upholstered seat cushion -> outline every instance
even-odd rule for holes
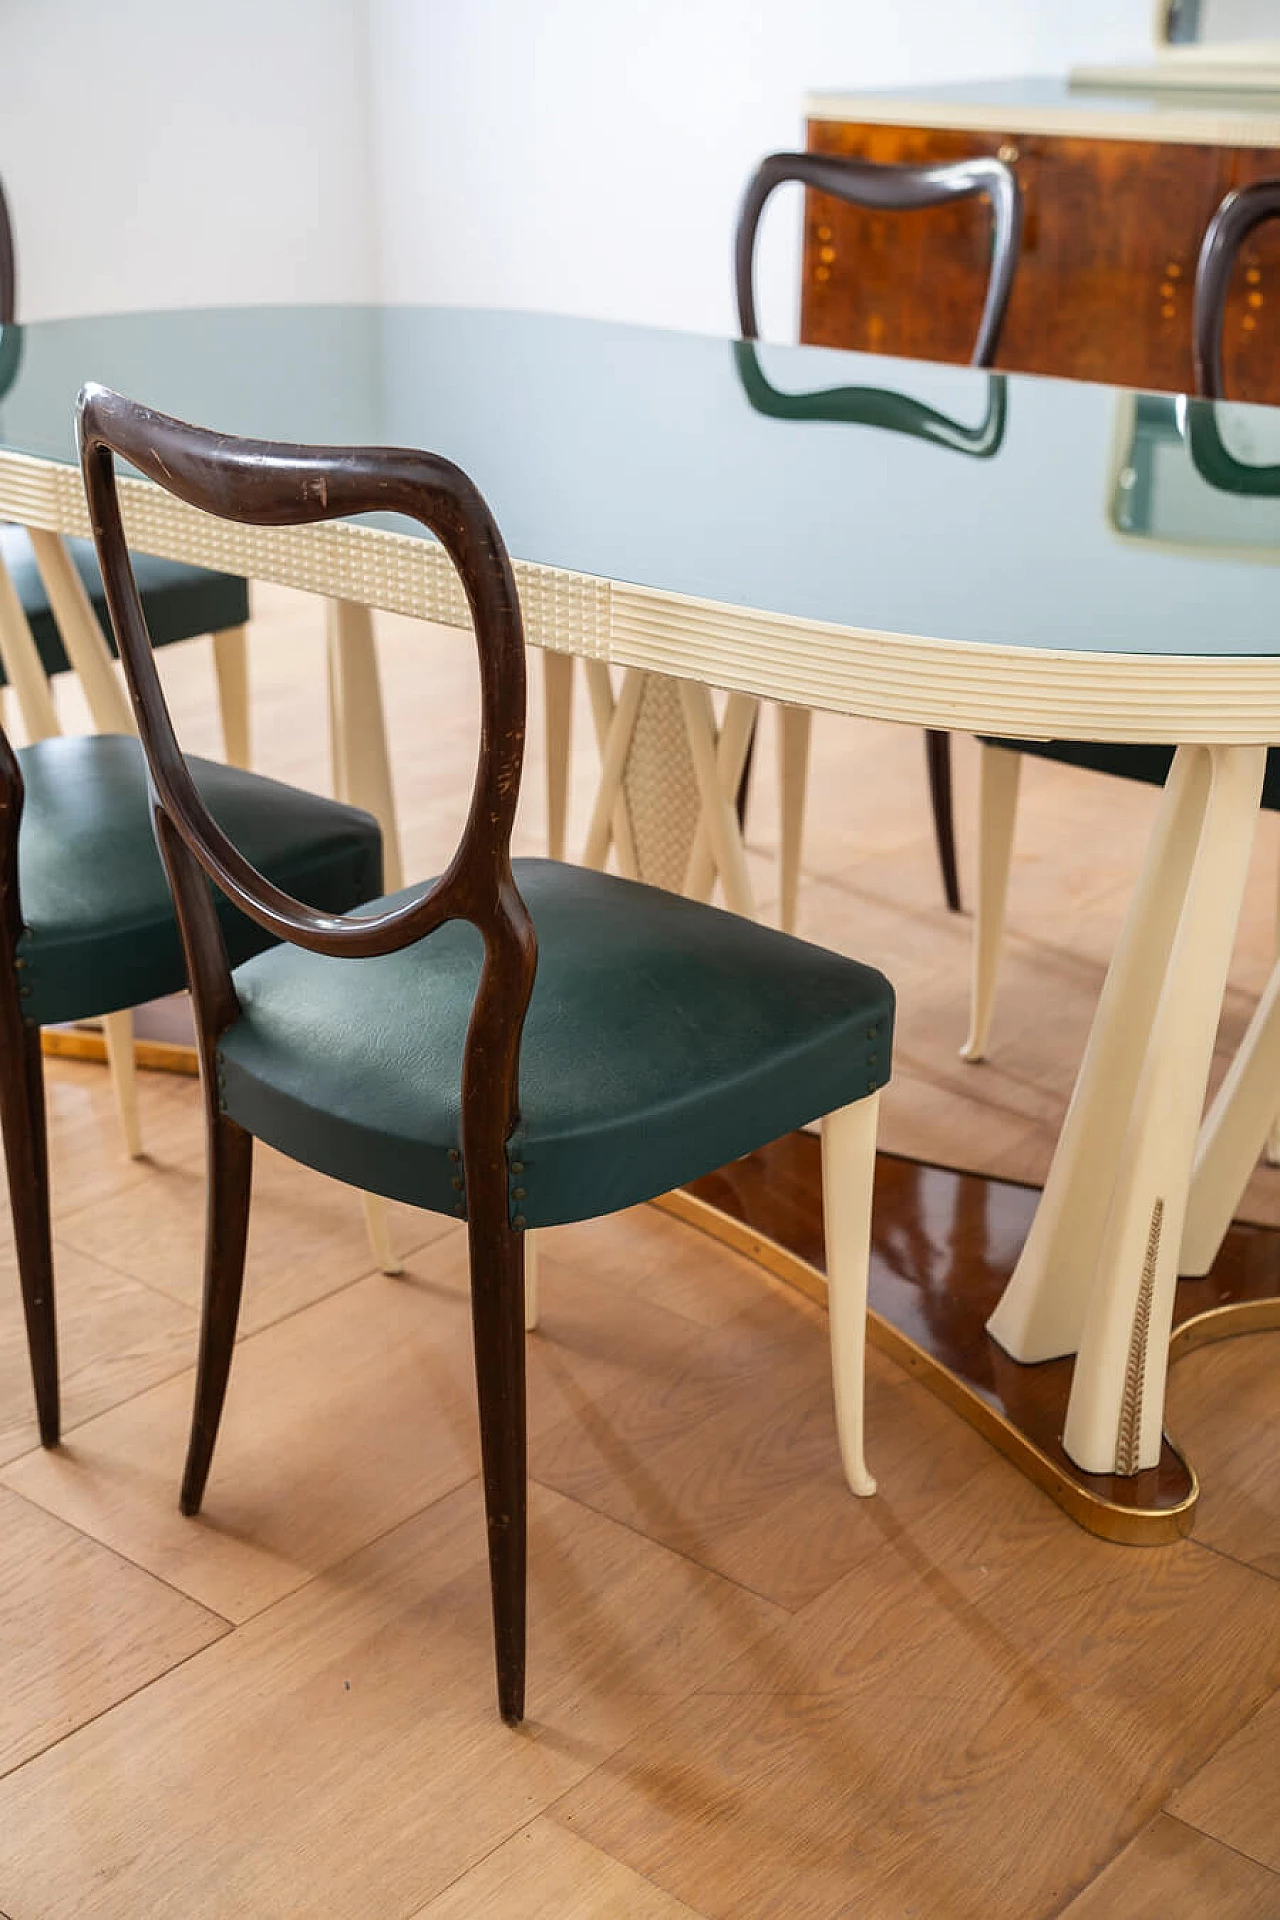
[[[890,1074],[893,990],[876,970],[744,919],[646,886],[556,862],[516,861],[516,878],[538,930],[538,969],[521,1049],[519,1126],[509,1146],[511,1215],[533,1227],[598,1215],[650,1197],[880,1087]],[[460,1176],[460,1061],[482,954],[479,936],[467,923],[451,923],[401,953],[370,959],[331,959],[282,945],[247,963],[235,975],[243,1013],[219,1043],[224,1111],[288,1155],[357,1185],[440,1212],[457,1211],[464,1199],[451,1183]]]
[[[18,948],[25,1016],[36,1025],[110,1012],[182,989],[186,977],[176,923],[151,824],[144,762],[138,741],[125,735],[55,737],[18,751],[25,790],[19,841],[19,891],[25,931]],[[241,770],[193,758],[190,766],[213,816],[247,857],[280,886],[311,904],[337,913],[377,895],[381,884],[381,837],[376,821],[361,811]],[[268,945],[268,936],[223,900],[220,911],[233,965]]]
[[[1150,784],[1164,785],[1171,767],[1175,749],[1167,745],[1065,741],[1022,741],[983,737],[983,744]],[[1261,804],[1266,809],[1280,810],[1280,750],[1271,749],[1268,754]]]
[[[130,557],[154,647],[246,624],[249,617],[248,585],[241,577],[136,553]],[[21,599],[43,666],[49,675],[65,671],[69,664],[26,531],[17,525],[0,526],[0,552]],[[66,542],[112,652],[115,648],[101,577],[92,541],[72,539]],[[3,666],[0,662],[0,684],[4,683]]]

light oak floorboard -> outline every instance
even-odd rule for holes
[[[297,1164],[258,1142],[255,1148],[249,1242],[240,1330],[249,1334],[371,1272],[374,1265],[358,1190]],[[60,1221],[59,1236],[63,1243],[93,1251],[99,1259],[198,1312],[202,1294],[205,1175],[202,1148],[197,1159],[159,1164],[144,1186],[127,1188],[106,1203],[81,1210]],[[451,1220],[417,1209],[388,1202],[392,1236],[397,1251],[407,1257],[450,1231]]]
[[[471,1482],[0,1784],[0,1896],[21,1920],[135,1920],[139,1914],[179,1914],[190,1920],[236,1915],[329,1914],[385,1920],[414,1913],[618,1749],[631,1732],[704,1679],[730,1651],[755,1642],[775,1611],[636,1535],[538,1488],[532,1498],[530,1719],[519,1733],[502,1726],[494,1709],[483,1520],[478,1486]]]
[[[1275,1693],[1231,1740],[1167,1803],[1169,1812],[1280,1875],[1280,1693]]]
[[[61,1458],[36,1453],[10,1261],[0,1322],[1,1476],[49,1512],[0,1495],[59,1545],[20,1557],[37,1591],[10,1643],[29,1691],[14,1693],[31,1726],[88,1665],[116,1707],[12,1771],[0,1794],[0,1911],[18,1920],[61,1914],[429,1913],[475,1894],[475,1911],[522,1920],[543,1882],[518,1867],[530,1835],[561,1912],[590,1911],[602,1888],[708,1916],[840,1914],[1048,1920],[1119,1857],[1143,1861],[1165,1804],[1227,1848],[1274,1828],[1276,1650],[1274,1340],[1256,1338],[1191,1356],[1174,1369],[1169,1421],[1206,1476],[1197,1543],[1147,1553],[1090,1542],[917,1385],[873,1354],[868,1443],[882,1495],[855,1504],[838,1481],[823,1316],[689,1229],[646,1209],[545,1237],[543,1329],[529,1341],[533,1466],[560,1492],[535,1492],[531,1728],[511,1737],[493,1712],[465,1260],[452,1225],[411,1253],[405,1282],[371,1276],[356,1197],[263,1153],[242,1343],[204,1521],[182,1522],[174,1504],[186,1433],[201,1227],[199,1100],[193,1082],[143,1075],[144,1162],[123,1158],[101,1068],[55,1061],[48,1074],[70,1434]],[[818,718],[800,930],[883,966],[900,991],[895,1080],[884,1105],[883,1144],[1017,1178],[1042,1177],[1155,803],[1150,791],[1029,763],[991,1064],[963,1065],[969,926],[941,907],[918,732]],[[474,668],[467,636],[379,620],[407,872],[439,872],[461,826],[474,758]],[[258,766],[309,786],[327,784],[322,611],[306,597],[263,589],[250,653]],[[1220,1074],[1270,965],[1278,822],[1263,821],[1214,1067]],[[198,1653],[92,1609],[122,1566],[146,1596],[211,1621],[166,1580],[245,1623]],[[187,745],[218,751],[207,645],[162,653]],[[764,739],[749,825],[751,881],[766,908],[774,896],[772,754]],[[534,673],[518,850],[541,851],[540,676]],[[579,702],[570,846],[580,843],[596,763],[585,702]],[[973,749],[956,741],[962,880],[971,886]],[[1261,1171],[1246,1198],[1253,1216],[1280,1221],[1280,1174]]]
[[[228,1632],[225,1622],[12,1493],[0,1489],[0,1774],[9,1772]]]
[[[756,1304],[711,1334],[673,1346],[663,1367],[634,1372],[600,1404],[586,1404],[535,1441],[534,1469],[546,1483],[791,1609],[800,1608],[880,1547],[881,1535],[871,1504],[851,1500],[841,1469],[835,1428],[826,1315],[787,1289],[758,1282]],[[888,1360],[874,1351],[868,1356],[867,1443],[891,1504],[903,1513],[924,1511],[988,1464],[990,1448]],[[693,1268],[699,1252],[695,1241],[681,1263]]]
[[[1082,1893],[1063,1910],[1062,1920],[1201,1920],[1274,1920],[1280,1912],[1280,1877],[1168,1816],[1161,1815]]]
[[[181,1517],[175,1500],[190,1414],[193,1375],[186,1371],[76,1430],[56,1453],[29,1452],[3,1470],[6,1483],[232,1620],[243,1620],[438,1498],[476,1470],[478,1443],[465,1234],[450,1221],[442,1237],[410,1256],[402,1278],[371,1275],[240,1341],[206,1500],[199,1519]],[[710,1345],[717,1336],[635,1294],[600,1286],[590,1260],[552,1275],[544,1331],[529,1342],[529,1424],[533,1437],[633,1377],[660,1386],[672,1361],[696,1335]],[[638,1241],[688,1242],[688,1231],[646,1209],[633,1216]],[[624,1261],[629,1238],[615,1229],[614,1265]]]
[[[64,1435],[69,1435],[84,1422],[190,1366],[195,1352],[198,1326],[196,1314],[140,1282],[56,1240],[54,1251]],[[17,1275],[11,1257],[0,1259],[0,1463],[30,1451],[38,1442],[27,1344]]]
[[[1202,1488],[1195,1521],[1195,1538],[1280,1580],[1280,1331],[1238,1338],[1188,1354],[1171,1369],[1167,1411],[1167,1427],[1195,1464]]]
[[[576,1832],[708,1915],[729,1917],[944,1914],[951,1920],[991,1915],[993,1891],[1019,1920],[1046,1920],[1159,1810],[1170,1789],[1244,1722],[1280,1676],[1280,1586],[1192,1544],[1143,1553],[1083,1537],[998,1459],[923,1516],[900,1518],[891,1494],[870,1503],[883,1548],[717,1675],[562,1802],[555,1813]]]
[[[479,1915],[502,1914],[505,1920],[691,1920],[695,1912],[563,1828],[545,1816],[519,1832],[418,1913],[412,1920],[475,1920]]]

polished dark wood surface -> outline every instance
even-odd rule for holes
[[[1033,1476],[1084,1525],[1111,1538],[1156,1541],[1190,1531],[1197,1491],[1194,1473],[1167,1437],[1160,1467],[1129,1477],[1084,1475],[1062,1450],[1061,1435],[1074,1363],[1068,1358],[1029,1367],[1012,1360],[984,1328],[1016,1262],[1040,1196],[1038,1190],[881,1154],[877,1159],[870,1287],[871,1308],[882,1324],[870,1334],[1020,1463],[1031,1468],[1030,1449],[1041,1458]],[[800,1131],[693,1183],[692,1195],[820,1271],[824,1265],[818,1137]],[[1265,1228],[1233,1225],[1211,1276],[1178,1282],[1171,1353],[1175,1356],[1209,1340],[1280,1322],[1280,1235]]]
[[[1225,194],[1280,171],[1280,152],[1183,144],[850,124],[811,120],[808,145],[814,153],[927,166],[986,154],[1007,158],[1023,191],[1023,244],[996,363],[1005,368],[1182,392],[1193,391],[1192,302],[1196,262],[1204,236]],[[971,201],[922,211],[903,224],[811,191],[806,210],[801,332],[812,343],[958,362],[967,360],[990,265],[987,210]],[[1274,223],[1247,236],[1230,279],[1223,334],[1225,392],[1240,399],[1280,402],[1280,327],[1271,310],[1280,288],[1280,226]]]

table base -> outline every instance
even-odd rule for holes
[[[972,1424],[1083,1528],[1112,1541],[1153,1546],[1188,1534],[1200,1491],[1193,1467],[1166,1434],[1159,1466],[1129,1477],[1084,1474],[1064,1453],[1061,1438],[1074,1361],[1068,1358],[1027,1366],[1010,1359],[984,1327],[1021,1250],[1039,1199],[1038,1189],[880,1154],[877,1165],[870,1285],[870,1339]],[[824,1304],[819,1140],[797,1132],[655,1203],[760,1263],[809,1297]],[[1263,1328],[1280,1328],[1280,1232],[1238,1224],[1231,1228],[1210,1276],[1178,1282],[1170,1359],[1208,1342]]]

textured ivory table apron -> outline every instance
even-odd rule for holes
[[[717,869],[731,905],[751,906],[731,799],[735,695],[1004,737],[1176,742],[1179,748],[1051,1168],[1014,1271],[987,1322],[967,1329],[963,1367],[909,1345],[883,1317],[872,1334],[918,1367],[1087,1525],[1124,1539],[1166,1539],[1189,1526],[1196,1481],[1162,1433],[1164,1385],[1176,1308],[1181,1343],[1280,1319],[1275,1280],[1257,1282],[1254,1299],[1224,1309],[1210,1279],[1176,1284],[1187,1243],[1202,1273],[1249,1129],[1219,1115],[1193,1181],[1198,1128],[1269,742],[1280,742],[1280,634],[1273,560],[1280,549],[1280,498],[1247,478],[1280,456],[1280,412],[1164,401],[1160,436],[1132,394],[1068,381],[984,374],[812,349],[745,349],[736,342],[538,315],[364,307],[222,310],[44,323],[0,334],[0,516],[65,536],[88,530],[72,439],[72,402],[84,379],[101,380],[174,414],[233,433],[314,443],[419,445],[457,460],[486,495],[514,555],[529,639],[543,649],[624,670],[616,698],[595,683],[605,774],[587,854],[602,861],[612,840],[643,877],[678,886]],[[358,749],[361,727],[380,728],[367,607],[465,625],[464,600],[439,547],[401,523],[255,529],[207,520],[138,478],[121,485],[129,540],[140,550],[315,591],[338,604],[339,678],[354,726],[347,790],[395,829],[390,796]],[[1076,1362],[1056,1432],[1016,1434],[1004,1380],[1069,1354]],[[698,1202],[676,1203],[745,1246],[759,1240]],[[1256,1081],[1276,1040],[1265,1017],[1252,1041]],[[718,735],[708,688],[730,695]],[[782,1248],[763,1256],[816,1284]]]

